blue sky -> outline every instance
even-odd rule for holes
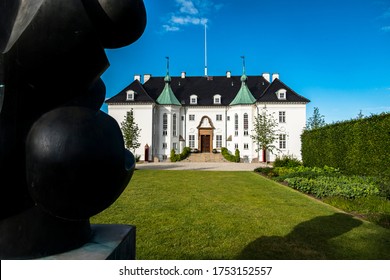
[[[147,26],[141,38],[130,46],[106,51],[110,66],[102,76],[107,88],[107,98],[113,96],[134,80],[134,74],[151,74],[155,76],[164,76],[166,72],[166,56],[170,56],[170,74],[178,77],[183,70],[190,76],[204,76],[204,24],[207,23],[207,48],[208,74],[212,76],[225,75],[228,69],[234,75],[242,75],[242,56],[246,56],[246,71],[248,75],[260,75],[265,72],[280,74],[280,79],[297,92],[311,100],[307,108],[307,116],[311,117],[314,107],[318,107],[326,122],[330,123],[355,118],[361,109],[365,116],[390,111],[390,0],[265,0],[144,0],[147,12]],[[101,108],[106,112],[106,104]]]

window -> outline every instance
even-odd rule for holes
[[[167,143],[163,143],[163,144],[162,148],[165,149],[167,149]]]
[[[245,143],[244,144],[244,150],[248,150],[249,148],[249,144]]]
[[[129,101],[134,101],[134,93],[136,93],[132,90],[130,90],[126,92],[126,100]]]
[[[166,136],[167,134],[168,122],[167,118],[167,114],[165,112],[163,115],[163,135]]]
[[[248,115],[246,112],[243,116],[243,120],[244,132],[244,136],[248,136]]]
[[[239,122],[238,118],[238,114],[235,114],[235,124],[234,128],[236,129],[234,129],[236,132],[236,137],[238,134],[238,120]]]
[[[222,115],[221,114],[217,114],[216,117],[217,122],[218,121],[222,121]]]
[[[277,96],[279,100],[286,100],[286,91],[287,93],[286,89],[279,89],[276,93]]]
[[[230,116],[227,116],[227,121],[230,121]]]
[[[176,152],[178,148],[178,146],[176,142],[175,141],[173,144],[173,148]]]
[[[173,114],[173,127],[172,125],[173,129],[173,136],[177,136],[177,115],[175,114]]]
[[[221,104],[221,95],[214,95],[214,104]]]
[[[216,148],[221,148],[222,146],[222,135],[216,135]]]
[[[195,115],[189,115],[189,120],[191,121],[195,121]]]
[[[235,143],[235,149],[238,149],[238,145],[239,144]]]
[[[191,148],[195,148],[195,135],[189,135],[189,147]]]
[[[279,111],[279,123],[285,123],[286,121],[286,112],[284,111]]]
[[[280,134],[279,137],[279,149],[286,149],[286,134]]]
[[[181,116],[181,121],[184,121],[184,116]]]
[[[190,98],[190,104],[195,105],[197,104],[197,99],[199,98],[195,95],[191,95]]]

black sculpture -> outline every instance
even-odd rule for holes
[[[134,171],[135,163],[133,155],[125,149],[120,128],[114,119],[99,110],[105,98],[105,87],[100,77],[109,65],[103,49],[121,47],[131,44],[141,36],[146,26],[146,14],[143,0],[0,0],[0,196],[0,259],[24,259],[42,257],[79,247],[89,239],[91,232],[89,218],[105,209],[115,201],[127,185]]]

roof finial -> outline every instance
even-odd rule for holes
[[[168,56],[166,57],[167,61],[167,71],[166,76],[164,80],[166,82],[170,82],[171,80],[169,73],[169,58]]]
[[[167,61],[167,75],[169,75],[169,56],[166,57]]]
[[[241,81],[244,82],[247,80],[245,65],[245,56],[241,56],[241,57],[243,61],[243,73],[241,77]]]
[[[243,61],[243,74],[245,74],[245,56],[241,56],[241,58]]]

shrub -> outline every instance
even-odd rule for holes
[[[379,195],[379,188],[375,179],[371,177],[353,176],[344,176],[342,175],[338,177],[320,176],[314,179],[297,177],[285,179],[289,186],[293,188],[309,194],[312,194],[319,198],[339,196],[350,199],[375,195]]]
[[[171,150],[170,158],[171,162],[175,162],[180,161],[185,159],[190,155],[191,151],[192,150],[188,147],[185,147],[182,152],[183,153],[177,154],[176,154],[174,149]]]
[[[390,173],[390,155],[389,151],[390,141],[390,112],[378,115],[374,115],[368,118],[337,123],[313,130],[309,131],[305,130],[301,136],[302,148],[302,157],[304,165],[321,167],[325,164],[339,168],[344,172],[348,174],[354,174],[374,176],[385,176]]]
[[[294,167],[301,166],[302,164],[302,162],[293,156],[291,155],[284,155],[281,157],[277,157],[274,162],[273,165],[275,167]]]
[[[229,152],[227,148],[223,147],[222,149],[221,147],[221,153],[225,159],[231,162],[240,162],[240,153],[238,149],[235,150],[235,155],[233,155]]]

